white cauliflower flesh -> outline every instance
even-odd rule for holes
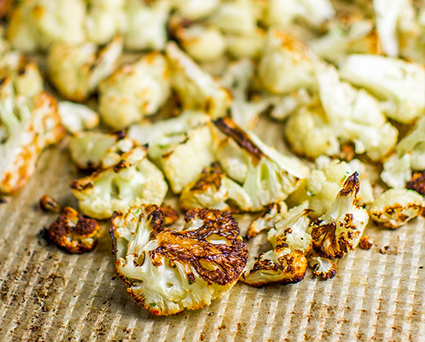
[[[387,116],[394,120],[404,124],[412,123],[418,118],[424,115],[425,111],[425,67],[422,65],[388,57],[371,55],[350,55],[341,69],[341,74],[342,78],[359,87],[365,88],[382,100],[388,102],[384,109]]]
[[[73,160],[80,169],[92,169],[105,168],[117,164],[120,160],[123,154],[131,151],[135,146],[135,142],[127,137],[123,132],[119,131],[114,134],[106,134],[94,132],[86,132],[78,133],[71,138],[69,145],[70,153]]]
[[[237,222],[230,214],[216,210],[201,209],[189,211],[185,217],[185,225],[182,230],[164,229],[162,212],[156,208],[133,207],[126,213],[118,213],[113,217],[111,232],[114,241],[117,258],[115,264],[117,272],[127,286],[127,291],[133,298],[136,303],[141,305],[154,315],[172,315],[187,309],[200,309],[230,290],[236,283],[246,264],[248,253],[247,247],[240,236]]]
[[[307,47],[301,42],[277,30],[270,30],[267,37],[262,57],[259,64],[258,75],[260,81],[263,87],[268,91],[275,94],[284,94],[302,88],[311,88],[316,82],[314,70],[314,65],[312,61],[312,54]]]
[[[47,60],[50,79],[60,94],[67,99],[74,101],[81,102],[86,99],[97,90],[99,83],[113,73],[117,66],[117,62],[122,52],[122,37],[117,37],[102,49],[98,50],[96,46],[92,43],[84,43],[80,45],[72,45],[64,43],[58,43],[53,45],[49,52]]]
[[[334,278],[336,274],[337,268],[337,267],[334,261],[330,259],[318,256],[313,256],[309,258],[309,264],[313,269],[313,274],[323,280],[326,280]]]
[[[253,286],[261,286],[276,283],[288,284],[291,283],[296,283],[304,279],[308,264],[306,255],[311,249],[311,236],[308,231],[308,227],[310,222],[307,216],[308,212],[305,205],[300,205],[289,210],[287,214],[275,222],[273,227],[268,231],[268,240],[272,243],[273,249],[259,255],[259,257],[247,263],[244,273],[241,279],[246,283]]]
[[[149,145],[149,156],[163,171],[174,193],[179,194],[187,184],[196,180],[201,173],[203,169],[211,164],[213,160],[213,139],[211,130],[209,124],[209,117],[203,113],[188,111],[178,117],[171,119],[159,121],[150,125],[136,125],[130,128],[129,132],[129,136],[140,143]]]
[[[81,0],[25,0],[19,2],[15,7],[11,15],[7,33],[7,38],[15,48],[29,52],[33,52],[37,50],[45,50],[50,47],[53,43],[60,42],[71,44],[79,44],[83,42],[85,38],[85,32],[84,23],[86,12],[86,8],[85,1]]]
[[[248,131],[244,131],[239,127],[229,118],[225,117],[215,121],[215,125],[226,137],[220,144],[217,154],[218,161],[221,163],[225,172],[232,178],[239,182],[252,201],[251,211],[260,211],[266,205],[283,200],[298,187],[300,180],[307,176],[308,169],[301,161],[294,157],[282,154],[273,148],[267,145],[263,142],[253,133]]]
[[[326,213],[318,218],[311,226],[311,233],[314,250],[322,257],[333,259],[334,258],[342,258],[348,253],[354,250],[358,244],[369,219],[368,212],[364,209],[359,207],[355,204],[360,184],[357,172],[355,172],[346,179],[342,188]]]
[[[404,188],[407,182],[411,180],[412,176],[412,171],[421,171],[425,170],[425,117],[418,120],[412,131],[397,144],[395,153],[383,164],[383,170],[381,174],[381,179],[389,186],[395,188]]]
[[[263,101],[267,101],[272,106],[270,114],[271,117],[277,120],[282,121],[302,108],[308,105],[312,104],[316,97],[305,89],[300,89],[290,93],[286,95],[272,95],[266,94],[262,96]]]
[[[218,7],[222,0],[171,0],[172,7],[176,9],[177,13],[186,18],[190,20],[195,20],[199,19],[204,18],[212,14]]]
[[[64,134],[64,130],[61,124],[54,98],[45,92],[35,95],[31,98],[27,98],[21,95],[14,97],[12,86],[12,82],[10,78],[6,78],[1,86],[0,107],[0,192],[10,194],[15,192],[25,185],[35,171],[36,163],[39,156],[43,149],[49,145],[54,144],[60,141]]]
[[[126,19],[123,25],[125,43],[126,48],[132,50],[144,50],[149,49],[156,50],[160,50],[164,49],[167,39],[166,24],[170,8],[168,1],[161,0],[151,1],[150,2],[135,0],[127,0],[124,7],[125,11]]]
[[[118,70],[100,84],[99,112],[103,122],[110,127],[116,129],[121,129],[141,120],[145,116],[155,114],[169,97],[170,89],[169,70],[165,59],[160,53],[153,53],[144,56],[134,63],[124,66]]]
[[[247,236],[248,239],[255,237],[260,233],[265,230],[269,230],[274,227],[276,223],[283,220],[288,210],[286,203],[283,201],[277,202],[267,205],[265,210],[262,215],[251,223],[248,229]]]
[[[228,202],[243,211],[250,211],[251,202],[250,198],[239,184],[226,177],[219,164],[215,163],[209,167],[205,168],[197,180],[188,184],[183,190],[180,197],[180,205],[183,210],[187,210],[197,208],[205,208],[218,209],[224,211],[230,210],[232,209]]]
[[[233,1],[223,1],[220,5],[217,10],[212,16],[210,20],[212,24],[216,26],[226,34],[236,34],[241,35],[251,33],[256,30],[256,16],[254,2],[247,0],[237,0]]]
[[[423,197],[414,191],[405,189],[391,189],[384,192],[378,197],[369,210],[370,217],[377,223],[388,229],[396,229],[406,224],[411,220],[425,213],[425,205]]]
[[[64,126],[69,132],[74,134],[86,130],[90,130],[98,126],[99,122],[99,117],[97,113],[88,107],[84,105],[76,103],[65,101],[61,101],[58,105],[58,109],[61,120]]]
[[[160,170],[146,158],[146,148],[142,147],[136,147],[129,152],[122,155],[120,161],[116,164],[104,169],[100,169],[89,176],[73,182],[71,186],[74,196],[78,199],[81,210],[88,216],[99,219],[106,219],[111,217],[114,211],[121,210],[127,210],[132,206],[148,203],[161,205],[167,193],[168,187]]]
[[[166,54],[171,66],[171,83],[174,90],[175,90],[185,109],[198,109],[203,110],[213,118],[216,118],[224,116],[231,103],[231,99],[229,94],[211,75],[204,71],[174,43],[168,43],[166,50]]]

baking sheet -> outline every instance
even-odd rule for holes
[[[337,275],[333,280],[323,281],[313,278],[310,270],[300,284],[281,286],[276,285],[257,289],[238,283],[229,293],[209,307],[196,311],[187,311],[171,317],[154,317],[134,304],[126,293],[124,284],[115,276],[109,236],[105,234],[95,252],[83,255],[68,255],[45,243],[39,234],[40,229],[54,220],[56,215],[41,213],[37,201],[45,192],[66,205],[76,205],[68,185],[77,174],[77,169],[70,164],[65,139],[60,146],[45,151],[39,160],[36,177],[7,203],[0,205],[0,341],[215,341],[425,341],[425,225],[423,220],[417,220],[396,231],[387,231],[368,226],[366,233],[374,244],[370,251],[358,249],[339,262]],[[281,126],[263,119],[256,128],[264,139],[282,149]],[[242,229],[246,228],[247,220],[242,220]]]

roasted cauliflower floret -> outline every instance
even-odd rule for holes
[[[131,124],[141,120],[145,116],[155,114],[168,98],[170,93],[170,87],[169,72],[166,60],[160,53],[152,53],[142,57],[137,61],[119,69],[108,78],[100,83],[100,88],[99,111],[102,121],[110,127],[117,129],[125,128]]]
[[[244,190],[252,200],[251,211],[261,211],[265,205],[283,200],[298,187],[300,179],[304,179],[307,175],[308,169],[301,161],[294,157],[282,154],[273,148],[267,145],[263,142],[253,133],[248,131],[244,131],[239,127],[229,118],[225,117],[215,121],[215,126],[227,137],[220,142],[217,153],[217,157],[223,167],[224,171],[232,178],[241,183]]]
[[[171,83],[173,88],[176,92],[185,109],[199,109],[204,111],[209,114],[212,118],[216,118],[224,116],[231,103],[231,98],[229,94],[211,75],[204,71],[174,43],[167,44],[166,54],[171,67]]]
[[[201,112],[186,111],[178,117],[160,121],[150,125],[141,124],[132,126],[129,131],[129,136],[140,143],[149,145],[149,156],[163,171],[174,193],[180,193],[185,186],[191,182],[196,180],[201,173],[203,169],[211,164],[213,160],[213,139],[209,123],[209,117]]]
[[[182,210],[187,210],[197,208],[207,208],[223,210],[231,210],[231,208],[227,202],[227,201],[244,211],[250,211],[251,200],[242,188],[241,186],[226,176],[218,163],[214,163],[209,167],[205,168],[197,180],[188,184],[183,190],[180,197],[180,202]]]
[[[399,142],[396,147],[395,153],[384,163],[381,178],[388,186],[395,188],[404,188],[406,183],[412,179],[412,171],[421,171],[425,169],[425,117],[418,120],[412,131],[401,140]]]
[[[74,196],[78,199],[81,210],[88,216],[99,219],[105,219],[111,217],[114,211],[121,210],[127,210],[132,206],[146,203],[161,204],[165,197],[168,187],[161,172],[146,158],[146,148],[142,147],[136,147],[129,152],[122,155],[120,161],[116,164],[104,169],[98,170],[89,176],[73,182],[71,186]]]
[[[326,280],[334,278],[336,274],[337,268],[336,264],[333,260],[315,255],[316,256],[311,256],[308,260],[310,267],[312,267],[314,276],[318,277],[323,280]]]
[[[170,8],[169,2],[163,0],[149,1],[127,0],[124,7],[126,19],[122,24],[124,25],[124,35],[126,48],[132,50],[146,50],[144,49],[160,50],[164,49],[167,39],[166,24]]]
[[[176,9],[177,13],[186,18],[190,20],[195,20],[207,17],[215,11],[218,7],[222,0],[171,0],[172,7]]]
[[[396,229],[406,224],[411,220],[425,213],[425,205],[423,197],[414,191],[405,189],[391,189],[382,193],[375,201],[369,210],[370,217],[377,223],[388,229]]]
[[[159,209],[148,212],[139,207],[132,207],[128,213],[116,213],[113,219],[111,231],[115,244],[117,259],[115,263],[117,272],[127,285],[127,290],[136,302],[154,315],[172,315],[187,309],[199,309],[230,290],[237,281],[246,264],[248,253],[247,247],[240,236],[237,222],[230,214],[216,210],[201,209],[189,211],[186,215],[184,228],[180,231],[164,229],[162,213]]]
[[[85,43],[78,45],[74,45],[63,43],[54,44],[49,51],[47,61],[50,79],[60,94],[67,99],[79,102],[83,101],[96,91],[100,81],[106,78],[113,73],[117,66],[117,61],[122,51],[122,37],[117,37],[105,47],[99,50],[93,43]]]
[[[80,169],[92,169],[105,168],[117,164],[120,160],[123,154],[131,151],[135,147],[136,143],[125,135],[121,130],[113,134],[104,134],[96,132],[92,132],[78,133],[71,138],[69,145],[70,153],[73,160]]]
[[[261,286],[274,283],[280,283],[285,284],[292,283],[296,283],[303,280],[308,264],[306,255],[311,249],[311,237],[308,232],[309,220],[307,216],[308,212],[305,204],[288,210],[288,213],[274,223],[273,227],[268,231],[268,240],[272,243],[273,249],[259,255],[259,257],[247,263],[244,273],[241,279],[246,283],[253,286]]]
[[[74,44],[78,44],[83,42],[85,38],[84,19],[85,21],[86,8],[84,0],[25,0],[19,2],[14,9],[11,15],[7,33],[7,38],[15,48],[29,52],[33,52],[37,50],[45,50],[54,43],[59,42]]]
[[[251,223],[248,229],[247,236],[248,239],[255,237],[264,230],[269,230],[274,227],[275,227],[276,223],[283,220],[288,211],[286,203],[283,201],[277,202],[267,205],[265,210],[262,215]]]
[[[262,86],[268,91],[275,94],[284,94],[302,88],[311,88],[316,82],[315,73],[312,54],[307,47],[301,42],[277,30],[270,30],[267,36],[263,53],[258,70],[258,76]]]
[[[425,67],[422,65],[388,57],[372,55],[350,55],[341,69],[341,76],[349,82],[359,87],[365,88],[382,100],[387,102],[384,111],[389,118],[404,124],[412,123],[418,118],[424,115],[425,109]]]
[[[68,253],[75,254],[79,254],[92,251],[96,246],[99,238],[102,234],[102,229],[96,220],[92,219],[86,218],[70,207],[65,207],[55,222],[52,223],[49,228],[43,230],[43,235],[45,239]]]
[[[415,173],[410,181],[406,184],[406,188],[409,189],[413,190],[419,193],[424,196],[425,196],[425,171],[424,171],[420,173]]]
[[[320,216],[311,226],[311,232],[313,247],[316,252],[322,257],[333,259],[334,258],[341,258],[356,248],[358,244],[369,219],[367,211],[359,207],[355,204],[360,185],[357,172],[355,172],[346,179],[341,190],[339,192],[334,201],[324,215]]]
[[[74,134],[86,130],[90,130],[98,126],[99,122],[99,117],[97,113],[88,107],[84,105],[76,103],[65,101],[61,101],[58,105],[58,111],[63,125],[69,132]]]

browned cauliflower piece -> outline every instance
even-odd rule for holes
[[[62,210],[61,206],[52,198],[46,194],[41,197],[39,202],[40,206],[41,209],[46,212],[50,212],[48,211],[60,213]]]
[[[337,269],[337,267],[334,261],[330,259],[314,255],[309,258],[309,264],[313,269],[313,275],[320,278],[320,279],[325,280],[331,279],[335,277]]]
[[[237,221],[229,213],[216,210],[197,209],[186,212],[184,229],[178,230],[164,229],[164,219],[162,210],[157,206],[154,210],[141,206],[131,208],[127,213],[116,212],[112,220],[111,232],[114,242],[114,249],[117,255],[116,270],[127,286],[127,290],[137,304],[141,305],[154,315],[172,315],[187,309],[199,309],[230,290],[237,281],[246,264],[248,253],[247,247],[239,233]]]
[[[412,178],[412,180],[407,183],[406,188],[409,189],[413,190],[419,193],[424,196],[425,196],[425,171],[421,172],[423,173],[415,173]]]
[[[255,237],[264,230],[268,230],[274,227],[277,222],[283,219],[288,210],[286,203],[282,201],[283,202],[277,202],[267,205],[265,210],[261,216],[257,219],[251,223],[248,229],[247,236],[248,239]]]
[[[86,218],[70,207],[65,207],[56,221],[53,222],[48,229],[43,229],[43,234],[44,238],[66,252],[73,254],[79,254],[92,251],[96,246],[99,238],[102,234],[102,229],[96,220],[92,219]]]

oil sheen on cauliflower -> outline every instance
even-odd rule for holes
[[[307,176],[308,168],[298,159],[294,157],[282,154],[273,148],[262,142],[253,132],[241,130],[230,118],[226,117],[215,121],[215,126],[226,136],[220,143],[216,155],[224,170],[228,176],[241,184],[244,190],[251,199],[252,203],[251,211],[260,211],[266,205],[286,199],[289,195],[297,189],[299,182]]]
[[[242,211],[250,211],[251,200],[241,186],[226,176],[218,163],[214,163],[209,167],[205,168],[197,180],[188,184],[183,190],[180,197],[180,205],[183,210],[187,210],[197,208],[209,208],[223,210],[232,210],[227,201],[229,201]]]
[[[90,176],[74,181],[71,186],[74,196],[78,199],[81,210],[88,216],[99,219],[105,219],[111,217],[114,211],[121,210],[127,210],[132,206],[147,203],[151,203],[160,205],[163,201],[167,192],[168,187],[160,170],[146,158],[146,147],[136,147],[129,152],[122,155],[118,163],[107,168],[96,171]]]
[[[396,229],[404,225],[413,219],[425,213],[425,205],[423,197],[414,191],[405,189],[391,189],[384,192],[378,197],[369,210],[370,218],[387,229]]]
[[[166,55],[171,67],[171,85],[176,92],[180,101],[185,109],[203,110],[213,118],[216,118],[224,116],[231,103],[231,98],[227,90],[222,87],[212,76],[203,70],[172,41],[166,48]]]
[[[117,61],[122,52],[122,38],[118,36],[100,51],[94,43],[85,43],[77,45],[62,43],[55,43],[49,51],[47,61],[50,79],[58,91],[63,97],[72,101],[82,102],[93,93],[97,90],[99,83],[113,73],[117,66]]]
[[[142,57],[135,62],[122,67],[112,74],[111,76],[100,83],[99,107],[99,111],[102,121],[111,128],[118,129],[122,129],[134,123],[139,121],[145,116],[155,114],[168,98],[170,91],[170,87],[169,72],[166,60],[160,53],[152,53]]]
[[[420,171],[425,170],[425,117],[421,117],[417,122],[410,133],[400,140],[396,147],[395,153],[383,164],[383,171],[381,174],[381,179],[389,186],[394,188],[401,189],[405,187],[406,183],[412,179],[412,171]]]
[[[381,100],[386,101],[385,112],[388,117],[403,124],[413,123],[418,118],[424,115],[425,110],[425,68],[423,65],[418,64],[388,57],[372,55],[351,55],[344,64],[341,69],[341,74],[342,78],[355,85],[366,89],[375,95]]]
[[[261,286],[274,283],[281,283],[283,284],[296,283],[304,279],[308,264],[306,255],[311,249],[311,237],[308,231],[309,221],[307,215],[309,211],[306,204],[290,209],[287,213],[274,222],[273,226],[268,233],[268,239],[274,248],[261,254],[255,259],[250,262],[248,262],[242,277],[242,281],[253,286]]]
[[[211,303],[215,299],[219,298],[233,287],[245,267],[248,255],[248,248],[239,233],[237,221],[228,213],[216,210],[200,209],[187,212],[185,218],[185,225],[182,230],[172,230],[164,228],[162,211],[157,208],[148,210],[142,207],[132,207],[129,211],[116,213],[112,221],[111,234],[115,243],[117,259],[115,263],[116,270],[127,286],[127,291],[133,298],[136,303],[141,305],[154,315],[172,315],[187,309],[199,309]]]
[[[132,126],[129,131],[129,136],[140,143],[149,145],[149,156],[163,171],[174,193],[180,193],[187,184],[196,180],[204,168],[210,165],[213,161],[213,139],[208,116],[201,112],[193,111],[186,111],[178,117],[166,120],[162,120],[152,124],[142,124]]]
[[[365,228],[368,222],[369,217],[366,210],[356,205],[356,198],[359,191],[360,182],[356,171],[346,179],[342,188],[331,205],[324,215],[320,216],[311,226],[311,232],[313,247],[319,256],[326,258],[341,258],[355,249],[359,242]]]

